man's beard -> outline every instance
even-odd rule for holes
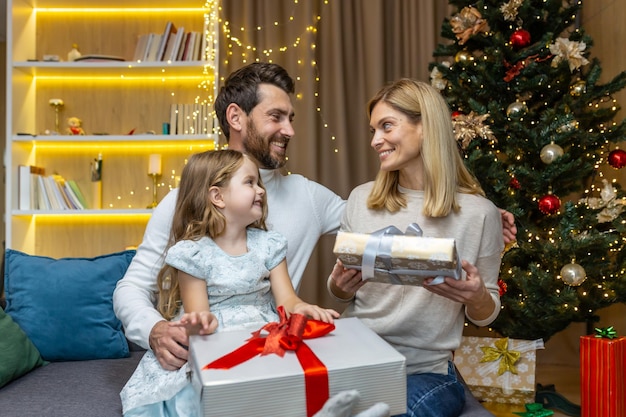
[[[286,157],[282,156],[275,156],[270,153],[270,143],[272,139],[262,137],[258,132],[252,120],[248,120],[247,127],[247,136],[244,142],[244,146],[246,153],[258,161],[261,168],[270,169],[275,169],[282,168],[286,163]],[[285,138],[281,138],[277,140],[287,143],[289,139]]]

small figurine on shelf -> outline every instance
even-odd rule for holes
[[[68,61],[74,61],[78,58],[82,56],[82,55],[78,49],[78,46],[75,42],[72,46],[72,49],[68,52],[67,57]]]
[[[82,122],[79,118],[75,117],[71,117],[67,119],[68,129],[68,134],[71,135],[85,135],[85,133],[82,127]]]

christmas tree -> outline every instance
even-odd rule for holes
[[[431,63],[431,83],[441,91],[450,104],[456,136],[468,167],[477,175],[489,199],[515,215],[518,228],[517,242],[507,247],[503,256],[499,283],[503,307],[492,328],[502,335],[522,339],[549,338],[573,322],[595,323],[598,319],[597,311],[611,304],[626,301],[626,199],[619,183],[609,178],[612,171],[626,166],[626,152],[617,146],[626,138],[626,121],[615,121],[619,106],[611,96],[626,85],[626,71],[604,84],[600,84],[601,64],[590,52],[592,40],[577,23],[582,1],[543,0],[480,1],[449,1],[456,11],[442,25],[442,36],[451,41],[438,45],[434,53],[436,62]]]

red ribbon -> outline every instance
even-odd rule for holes
[[[514,64],[511,64],[505,61],[504,64],[507,69],[506,75],[503,79],[507,82],[511,81],[520,74],[522,69],[523,69],[533,62],[533,61],[539,63],[552,58],[554,55],[549,55],[541,59],[537,53],[524,59]]]
[[[302,340],[321,337],[336,329],[334,325],[320,321],[307,319],[303,314],[292,314],[288,319],[283,307],[279,305],[278,310],[280,322],[271,322],[254,332],[244,345],[206,365],[201,369],[229,369],[242,363],[258,355],[276,354],[282,357],[288,349],[294,351],[304,371],[307,409],[307,416],[310,417],[320,410],[329,397],[329,387],[327,370],[325,366],[307,345]],[[269,333],[265,338],[260,335],[264,330]]]

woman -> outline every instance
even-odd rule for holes
[[[439,92],[426,83],[408,79],[402,79],[378,91],[368,105],[373,148],[379,156],[380,170],[375,181],[358,186],[350,194],[341,227],[343,231],[368,234],[391,225],[404,231],[410,223],[417,223],[428,237],[454,238],[461,257],[464,272],[461,281],[447,277],[442,284],[432,285],[433,277],[425,279],[423,287],[363,282],[359,271],[346,269],[338,262],[328,280],[329,291],[335,297],[349,303],[343,315],[347,317],[358,317],[407,358],[407,416],[457,417],[462,411],[465,399],[462,384],[458,381],[452,361],[453,352],[460,344],[465,317],[478,326],[489,325],[496,317],[500,307],[497,282],[501,253],[504,247],[500,212],[484,195],[479,183],[464,165],[454,137],[449,108]]]

